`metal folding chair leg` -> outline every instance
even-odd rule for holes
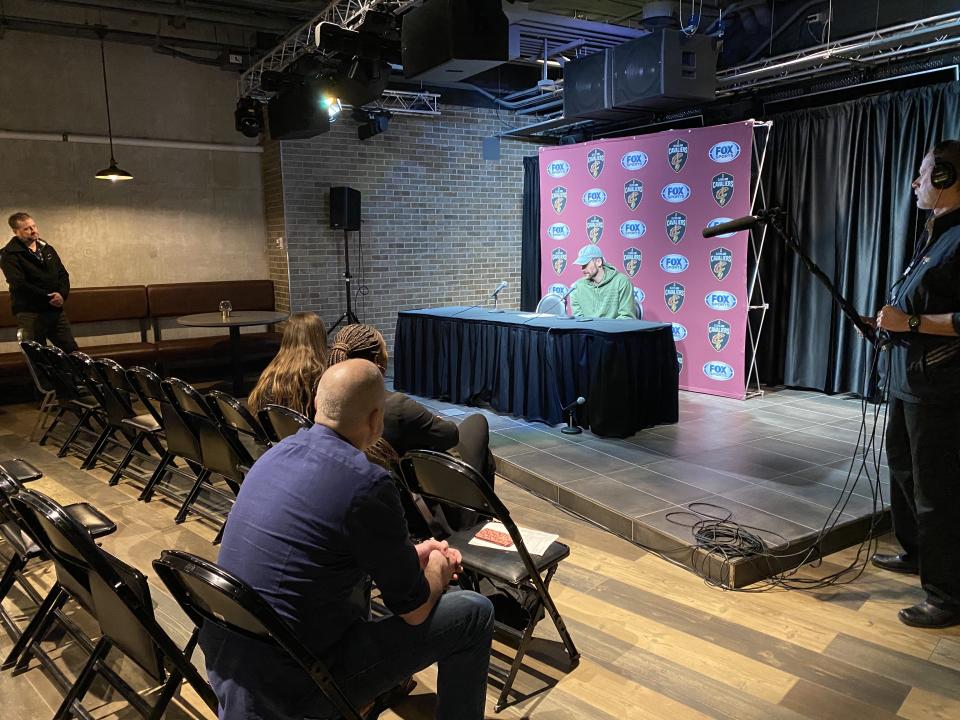
[[[43,601],[0,667],[0,670],[6,670],[18,665],[21,658],[33,642],[41,637],[52,621],[55,611],[61,607],[66,601],[66,595],[59,586],[55,585]]]
[[[203,484],[207,480],[211,474],[210,470],[205,469],[198,475],[194,484],[182,504],[175,518],[175,523],[179,524],[185,521],[190,507],[196,499]]]
[[[81,464],[81,469],[89,470],[94,467],[98,458],[112,434],[113,429],[108,425],[105,426],[87,454]]]
[[[173,459],[173,455],[169,451],[164,454],[150,479],[144,487],[137,499],[146,502],[150,502],[156,486],[162,478],[165,472],[167,467]]]
[[[41,437],[39,441],[39,445],[44,445],[57,425],[61,422],[63,415],[67,412],[66,408],[61,407],[55,416],[53,420]]]
[[[49,390],[44,395],[41,401],[36,421],[28,437],[29,441],[34,441],[38,433],[43,430],[47,420],[50,418],[52,412],[57,407],[55,399],[55,391]]]
[[[78,436],[80,431],[85,427],[87,421],[92,413],[92,409],[85,409],[83,413],[78,417],[80,418],[69,435],[60,448],[57,453],[57,457],[64,457],[72,444]]]
[[[54,716],[53,720],[63,720],[70,717],[74,703],[80,703],[96,676],[97,664],[105,658],[112,644],[106,637],[101,637],[80,674],[64,698]]]

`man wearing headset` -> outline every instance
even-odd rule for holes
[[[960,625],[960,179],[960,140],[938,142],[924,157],[917,177],[912,184],[918,209],[931,211],[924,232],[918,241],[913,258],[892,290],[889,303],[878,312],[875,325],[890,334],[887,378],[889,398],[886,440],[894,531],[904,551],[893,555],[874,554],[872,562],[883,569],[919,575],[927,599],[899,612],[898,618],[907,625],[930,628]]]

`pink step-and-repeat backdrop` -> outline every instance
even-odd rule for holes
[[[741,399],[745,397],[748,299],[747,294],[747,230],[704,240],[701,229],[751,213],[751,169],[753,121],[540,149],[541,225],[541,292],[564,292],[583,275],[575,262],[579,248],[589,242],[600,246],[606,262],[630,277],[645,320],[672,323],[680,367],[680,388]]]

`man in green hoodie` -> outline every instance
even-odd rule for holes
[[[628,278],[604,261],[602,252],[597,245],[587,245],[581,248],[575,263],[581,267],[584,277],[574,284],[572,295],[572,307],[574,317],[621,319],[636,319],[637,317],[632,285]]]

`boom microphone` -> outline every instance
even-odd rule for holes
[[[760,221],[759,217],[753,215],[749,215],[726,222],[718,224],[712,227],[707,227],[702,230],[702,234],[703,238],[711,238],[720,235],[739,231],[752,228]]]
[[[768,210],[763,210],[754,215],[745,216],[723,223],[718,224],[712,227],[707,227],[702,230],[702,237],[707,238],[711,238],[720,235],[736,232],[754,227],[758,223],[765,222],[775,215],[781,212],[779,208],[772,208]]]

